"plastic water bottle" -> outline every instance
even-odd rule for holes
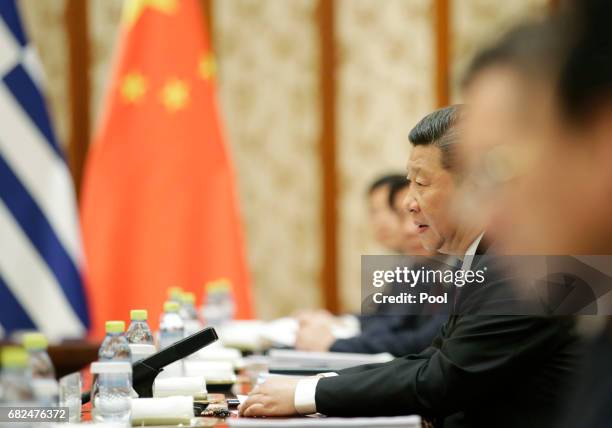
[[[163,349],[184,338],[184,324],[179,314],[180,307],[179,303],[172,301],[166,301],[164,304],[164,312],[161,318],[159,333],[159,348]]]
[[[28,375],[28,354],[23,348],[14,346],[7,346],[2,349],[0,360],[2,365],[2,370],[0,378],[0,384],[2,392],[2,402],[8,404],[34,403],[34,393]]]
[[[127,340],[124,335],[125,327],[124,321],[107,321],[105,325],[106,331],[106,336],[99,350],[98,357],[100,361],[131,361],[131,351]]]
[[[178,303],[181,304],[181,296],[183,292],[182,288],[177,286],[172,286],[174,287],[169,287],[167,291],[169,301],[173,301]]]
[[[28,368],[28,375],[31,380],[31,384],[37,403],[43,406],[49,406],[57,404],[59,392],[59,386],[55,378],[55,370],[52,362],[47,352],[48,343],[46,338],[43,334],[36,332],[24,334],[22,339],[24,347],[28,353],[29,357]]]
[[[195,307],[195,297],[194,293],[189,292],[181,293],[181,305],[179,313],[183,320],[198,320],[198,315],[197,311]]]
[[[91,394],[92,400],[92,417],[95,422],[119,422],[126,423],[130,420],[131,408],[132,382],[132,365],[128,362],[107,361],[105,362],[94,362],[91,366],[91,372],[94,378]]]
[[[146,310],[141,309],[139,310],[130,310],[131,323],[126,333],[126,338],[129,344],[144,344],[153,345],[154,342],[152,333],[147,322],[148,314]]]
[[[206,300],[202,307],[202,314],[207,324],[214,326],[221,326],[229,322],[234,318],[235,310],[235,306],[231,291],[231,283],[226,278],[206,284],[205,286]]]
[[[200,330],[203,326],[198,316],[198,312],[195,306],[195,297],[194,293],[186,292],[187,293],[182,293],[181,298],[182,304],[179,313],[183,321],[185,329],[185,337],[195,333]]]
[[[25,348],[29,355],[29,373],[32,379],[55,379],[55,370],[47,351],[48,343],[46,337],[40,333],[34,332],[24,334],[22,339],[24,348]]]

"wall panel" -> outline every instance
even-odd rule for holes
[[[455,103],[461,99],[459,86],[463,74],[471,59],[480,48],[492,43],[513,25],[525,19],[540,16],[548,11],[549,0],[522,0],[502,1],[480,0],[452,0],[451,15],[451,99]]]
[[[23,21],[31,41],[36,48],[44,74],[47,102],[56,135],[62,145],[68,144],[70,125],[70,115],[69,88],[67,77],[69,73],[69,60],[67,39],[68,35],[65,18],[67,0],[22,0],[18,3],[21,9]]]
[[[318,146],[319,138],[319,58],[316,16],[317,0],[221,0],[213,3],[214,34],[219,67],[219,90],[228,139],[231,145],[238,178],[242,211],[248,242],[248,255],[253,276],[258,313],[267,318],[284,314],[295,309],[320,305],[321,235],[321,184]]]
[[[392,171],[404,172],[409,146],[407,135],[412,126],[434,107],[433,9],[431,0],[352,0],[336,2],[338,50],[338,82],[337,109],[339,188],[340,280],[342,301],[346,309],[358,310],[360,302],[360,255],[380,252],[373,242],[367,228],[367,209],[365,201],[365,192],[370,182],[381,173]]]

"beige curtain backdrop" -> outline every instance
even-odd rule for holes
[[[68,86],[68,60],[67,29],[65,25],[65,14],[66,0],[20,0],[20,4],[24,23],[31,39],[36,47],[45,78],[46,84],[46,96],[50,109],[50,113],[57,137],[63,145],[67,143],[70,124],[69,117],[70,108]]]
[[[279,316],[297,308],[316,307],[320,305],[321,235],[320,215],[321,207],[321,175],[318,157],[319,121],[319,95],[318,90],[319,58],[315,0],[221,0],[214,3],[214,33],[219,65],[219,88],[228,138],[231,145],[238,178],[241,204],[248,243],[248,255],[254,282],[258,314],[267,318]]]
[[[433,79],[435,70],[432,20],[433,12],[430,0],[353,0],[337,2],[336,16],[338,45],[340,54],[337,104],[338,132],[337,142],[340,182],[339,209],[340,286],[342,303],[346,310],[357,311],[361,300],[360,289],[360,255],[365,254],[378,254],[382,251],[375,246],[367,227],[367,208],[365,194],[368,184],[379,174],[391,171],[404,172],[409,147],[407,136],[409,130],[421,117],[432,109],[435,97]]]
[[[527,18],[537,19],[548,12],[550,0],[519,0],[507,1],[485,0],[452,0],[451,21],[452,34],[451,49],[452,54],[451,69],[451,97],[454,102],[459,102],[461,98],[460,90],[461,76],[469,64],[470,60],[479,49],[492,43],[513,25]]]
[[[263,318],[279,317],[296,309],[321,305],[320,280],[321,262],[321,169],[318,153],[320,126],[319,62],[320,48],[316,14],[317,0],[214,0],[213,33],[218,63],[218,95],[228,142],[234,162],[258,313]],[[380,173],[403,170],[408,152],[407,133],[414,124],[434,107],[434,82],[435,64],[433,14],[433,0],[339,0],[335,1],[336,48],[338,53],[336,102],[338,178],[339,289],[344,310],[359,309],[360,254],[381,253],[369,236],[364,192],[369,182]],[[67,32],[64,17],[66,0],[20,0],[26,25],[39,52],[47,82],[47,95],[58,136],[65,143],[70,126],[69,115]],[[456,83],[473,52],[521,17],[541,13],[548,0],[451,0],[452,100],[460,100]],[[88,0],[91,53],[89,74],[91,85],[92,121],[94,125],[109,75],[123,0]]]

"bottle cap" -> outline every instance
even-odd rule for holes
[[[163,308],[164,312],[178,312],[180,308],[180,306],[178,302],[172,301],[166,301],[164,304]]]
[[[106,321],[105,325],[106,331],[106,333],[123,333],[125,330],[125,322],[123,321],[119,321],[113,320],[115,321]]]
[[[142,321],[146,321],[148,317],[148,313],[147,310],[141,309],[135,309],[130,311],[130,314],[131,320]]]
[[[127,362],[119,361],[106,361],[102,362],[98,361],[91,364],[90,371],[93,374],[98,374],[105,373],[103,374],[114,373],[132,373],[132,367],[131,363]]]
[[[23,368],[27,367],[28,361],[28,355],[26,351],[22,347],[14,346],[7,346],[2,349],[0,360],[3,368]]]
[[[180,300],[184,303],[194,304],[195,302],[195,294],[191,292],[186,292],[181,294],[182,300]]]
[[[183,291],[181,287],[175,286],[171,287],[169,287],[167,292],[168,296],[169,299],[178,301],[180,299],[182,291]]]
[[[48,346],[48,342],[46,338],[42,333],[36,332],[32,332],[23,334],[22,341],[23,345],[26,350],[45,350]]]
[[[209,282],[205,284],[205,289],[207,294],[225,293],[230,291],[231,287],[231,281],[226,278],[222,278]]]

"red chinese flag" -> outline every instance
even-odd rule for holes
[[[96,338],[103,334],[104,322],[110,319],[129,319],[129,309],[148,308],[150,324],[156,329],[168,286],[180,286],[201,296],[205,282],[226,278],[231,281],[239,319],[252,316],[250,291],[232,169],[222,134],[215,98],[214,76],[215,64],[197,0],[129,0],[125,6],[119,52],[100,124],[89,153],[82,193],[82,221],[86,259],[86,278],[92,316],[92,333]]]

